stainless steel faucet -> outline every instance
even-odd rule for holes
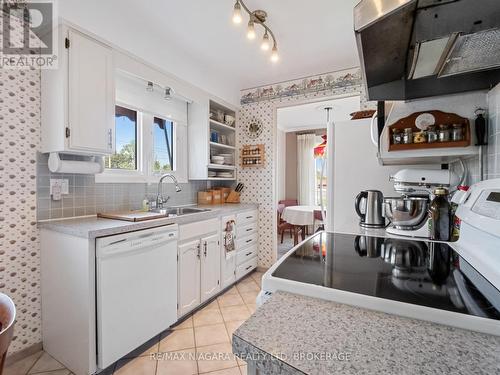
[[[161,176],[158,185],[158,189],[156,201],[156,208],[158,209],[162,209],[164,204],[168,202],[167,201],[171,198],[168,196],[164,197],[163,194],[163,180],[168,177],[174,182],[175,186],[176,192],[180,192],[182,190],[178,183],[178,182],[174,175],[168,173]]]

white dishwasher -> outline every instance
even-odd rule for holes
[[[177,319],[177,247],[178,225],[170,225],[161,227],[96,239],[97,273],[97,341],[98,365],[102,370],[172,325]]]

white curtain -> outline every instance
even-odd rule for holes
[[[315,134],[304,134],[302,135],[298,135],[297,140],[297,169],[298,191],[298,199],[300,205],[315,205],[315,188],[316,182],[315,169],[314,148],[317,144]]]

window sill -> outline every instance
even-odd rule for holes
[[[136,172],[118,171],[105,171],[104,173],[95,175],[95,183],[158,183],[161,175],[153,175],[147,176]],[[179,183],[188,183],[189,181],[183,176],[181,176],[177,173],[172,173],[177,179]],[[169,179],[165,179],[163,183],[174,183]]]

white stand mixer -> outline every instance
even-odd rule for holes
[[[395,191],[401,194],[401,197],[385,198],[384,205],[385,217],[391,221],[391,225],[387,229],[387,233],[401,236],[429,238],[428,215],[428,207],[433,195],[432,193],[436,187],[445,187],[451,192],[455,190],[460,183],[460,177],[450,170],[404,169],[391,176],[391,181],[393,181]]]

